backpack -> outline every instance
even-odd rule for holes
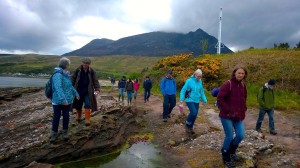
[[[218,88],[213,88],[213,91],[212,89],[211,93],[213,97],[217,97],[218,94],[220,90],[220,87],[216,87]]]
[[[52,78],[54,74],[57,73],[59,72],[55,72],[55,73],[51,75],[50,79],[48,80],[45,86],[45,95],[48,99],[52,99],[53,90],[52,89]]]

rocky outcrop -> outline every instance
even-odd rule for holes
[[[117,101],[110,96],[101,95],[97,98],[100,105],[99,110],[92,113],[91,123],[91,127],[85,127],[84,121],[74,126],[70,126],[69,130],[70,138],[69,142],[64,142],[59,134],[59,141],[54,144],[49,144],[49,136],[51,127],[52,115],[52,109],[50,101],[45,98],[42,91],[31,94],[21,95],[23,97],[12,102],[8,102],[0,106],[1,113],[0,128],[0,147],[0,167],[19,167],[27,165],[34,161],[45,163],[53,163],[64,162],[77,159],[95,153],[106,153],[120,147],[125,141],[130,132],[135,131],[135,127],[136,123],[135,118],[137,113],[133,112],[130,107],[121,106]],[[74,121],[75,115],[71,115],[71,122]]]

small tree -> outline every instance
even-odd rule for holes
[[[200,43],[200,45],[203,55],[207,53],[206,52],[208,48],[208,41],[206,38],[205,40],[201,40]]]

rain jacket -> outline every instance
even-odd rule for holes
[[[53,90],[52,97],[52,104],[55,105],[62,105],[65,103],[72,104],[75,97],[78,97],[79,95],[75,89],[72,85],[72,82],[69,76],[69,73],[64,71],[62,68],[56,67],[54,70],[54,74],[52,78],[52,92]]]
[[[267,110],[273,109],[274,107],[274,95],[273,90],[269,88],[267,82],[264,87],[263,85],[262,89],[261,87],[258,93],[258,101],[260,108]]]
[[[207,99],[205,94],[202,82],[202,80],[197,80],[193,74],[189,79],[187,79],[183,87],[180,92],[180,101],[186,100],[185,101],[185,102],[189,102],[200,103],[201,99],[204,103],[207,103]],[[185,95],[186,91],[191,91],[190,96],[187,98],[185,98]]]
[[[176,82],[174,78],[168,78],[166,77],[162,79],[160,85],[160,89],[163,95],[175,95],[176,93]]]

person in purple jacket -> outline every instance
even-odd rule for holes
[[[233,167],[234,163],[232,160],[236,161],[238,159],[236,154],[236,150],[240,142],[244,139],[245,133],[245,129],[243,121],[245,119],[245,115],[247,108],[246,104],[247,94],[247,90],[244,82],[247,76],[247,71],[245,67],[241,66],[236,66],[232,72],[231,79],[223,83],[218,94],[217,99],[218,104],[220,108],[219,116],[225,133],[225,137],[221,151],[222,153],[222,157],[224,162],[227,167]],[[234,136],[235,131],[235,138]]]

